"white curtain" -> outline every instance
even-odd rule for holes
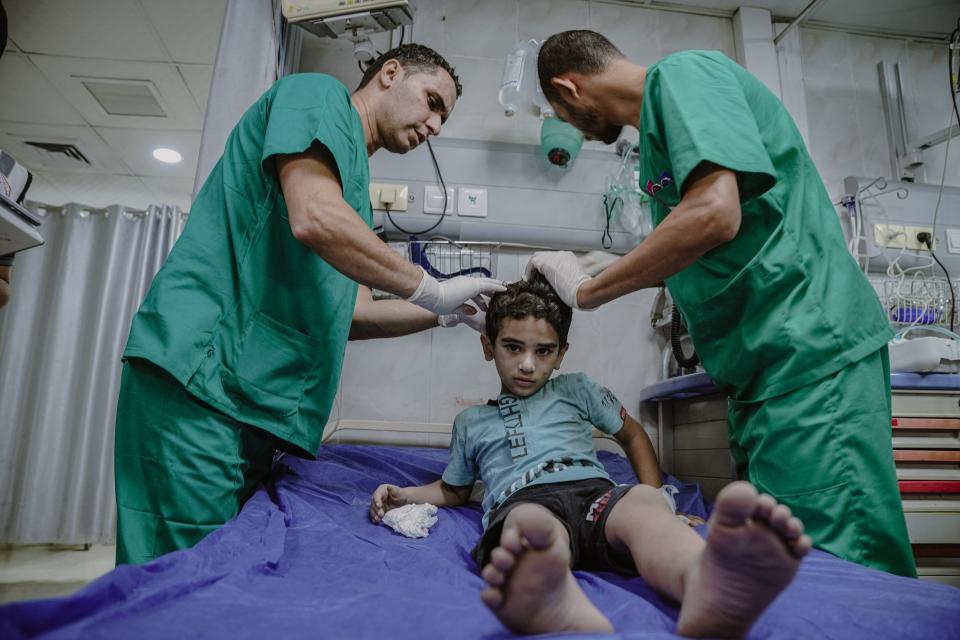
[[[122,354],[132,316],[142,301],[151,282],[182,228],[185,215],[176,207],[152,207],[144,213],[117,206],[98,211],[74,204],[52,208],[31,203],[30,208],[41,214],[41,232],[47,244],[18,254],[12,272],[11,299],[0,315],[0,544],[57,543],[61,544],[108,543],[115,539],[115,501],[113,461],[114,424]]]

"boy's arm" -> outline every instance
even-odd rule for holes
[[[640,424],[627,414],[625,414],[623,426],[614,436],[623,448],[641,484],[645,484],[658,488],[662,486],[661,471],[650,439]]]
[[[448,484],[441,479],[427,485],[407,487],[402,488],[391,484],[381,484],[372,495],[369,513],[372,522],[379,523],[387,511],[407,504],[422,503],[429,503],[439,507],[452,506],[461,506],[468,501],[473,485],[463,486],[454,486]]]

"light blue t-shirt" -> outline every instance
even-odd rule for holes
[[[449,461],[441,479],[451,486],[471,486],[479,477],[485,484],[483,525],[486,529],[490,512],[517,490],[532,485],[598,478],[611,479],[597,459],[592,438],[592,426],[612,436],[622,428],[626,411],[613,393],[589,379],[584,373],[558,375],[532,395],[524,398],[505,393],[486,405],[474,406],[460,413],[454,420]]]

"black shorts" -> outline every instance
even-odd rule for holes
[[[499,544],[501,534],[507,514],[515,507],[524,503],[538,504],[548,509],[566,528],[570,541],[572,569],[598,571],[612,571],[629,575],[637,574],[631,555],[614,550],[607,541],[604,530],[606,521],[613,507],[633,486],[615,485],[606,479],[595,478],[585,480],[535,485],[519,490],[511,496],[499,507],[491,512],[487,529],[471,553],[481,570],[489,561],[490,554]]]

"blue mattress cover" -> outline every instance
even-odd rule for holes
[[[483,583],[469,553],[481,533],[479,505],[441,511],[428,539],[409,539],[368,521],[369,494],[383,481],[403,485],[428,483],[438,478],[445,465],[447,450],[342,445],[323,447],[316,462],[284,456],[266,485],[259,490],[236,517],[193,548],[171,553],[143,566],[121,566],[68,597],[0,606],[0,638],[161,638],[184,637],[225,638],[500,638],[513,637],[478,600]],[[752,638],[960,638],[960,589],[883,574],[814,550],[803,562],[797,578],[766,612],[752,630]],[[656,594],[640,579],[610,574],[577,572],[578,580],[594,603],[611,619],[622,638],[673,638],[678,605]],[[705,517],[708,513],[696,486],[680,485],[679,508]],[[617,481],[634,481],[627,460],[601,451],[601,460]]]

